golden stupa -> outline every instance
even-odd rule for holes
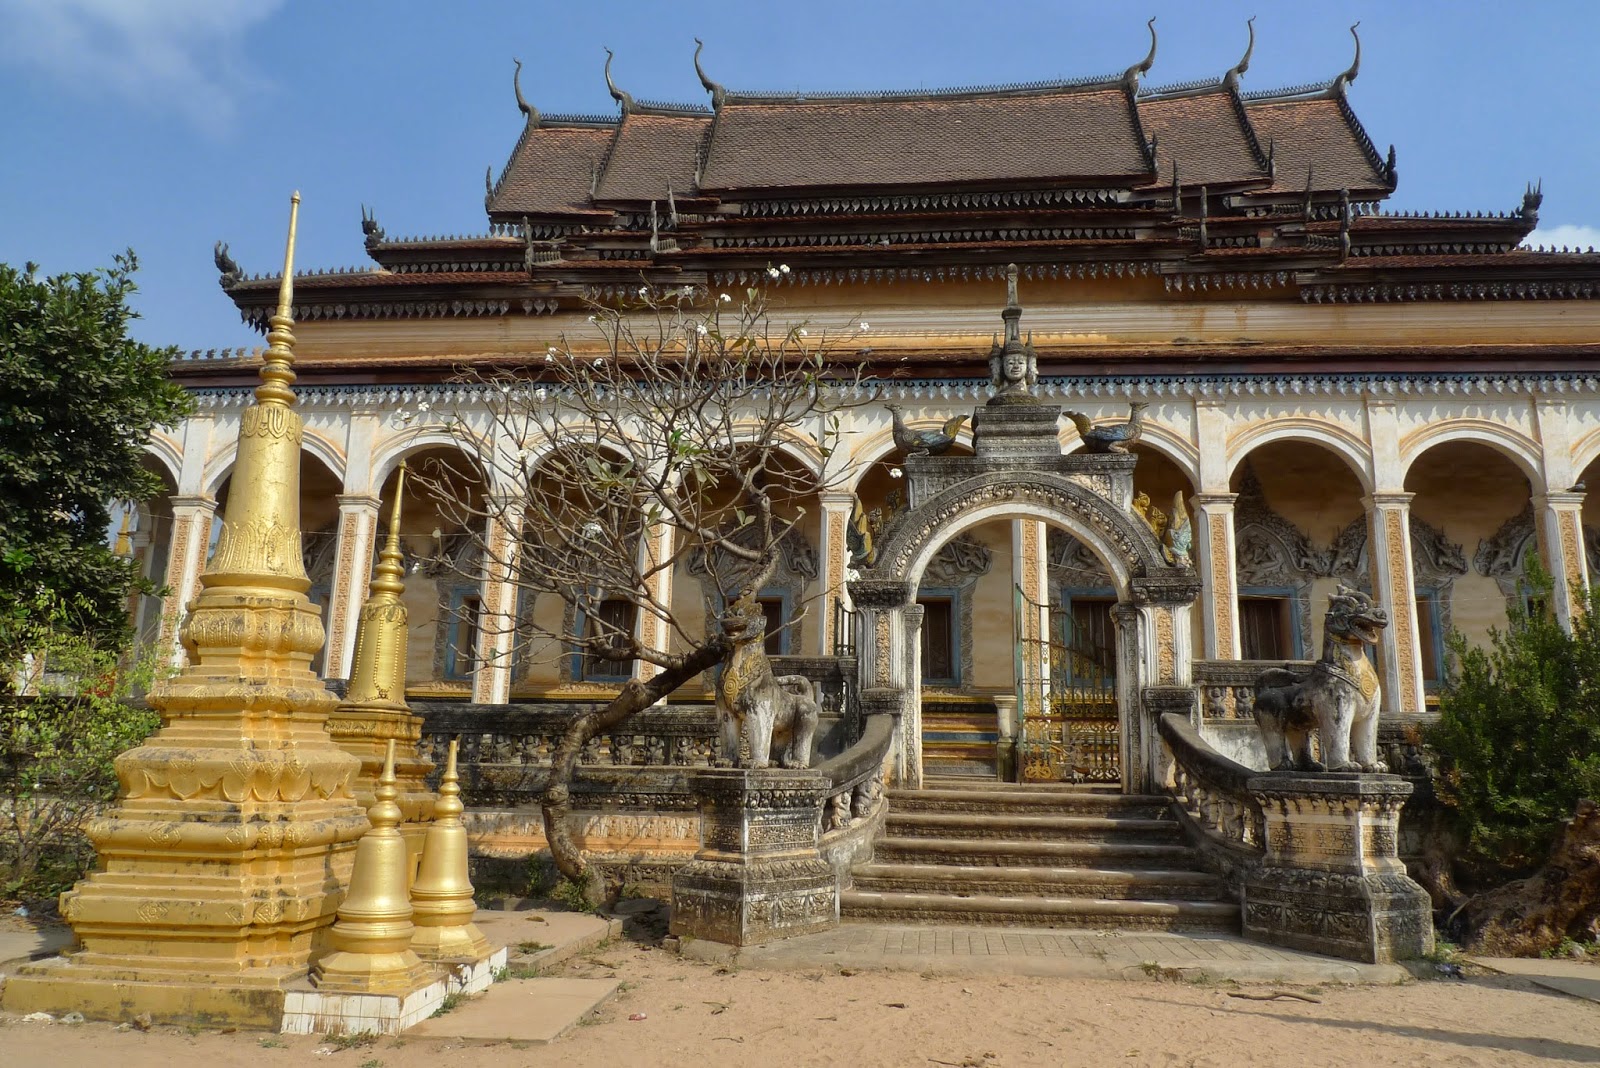
[[[325,723],[338,701],[309,666],[325,641],[319,611],[308,599],[299,528],[301,421],[295,410],[292,315],[294,245],[299,196],[292,197],[285,267],[255,396],[240,418],[237,459],[221,535],[181,634],[189,664],[148,696],[163,718],[160,731],[116,760],[121,789],[117,808],[88,829],[99,855],[99,870],[62,896],[62,911],[83,947],[68,957],[25,966],[7,981],[2,999],[6,1011],[80,1012],[95,1019],[127,1019],[147,1012],[156,1021],[278,1027],[286,986],[304,978],[322,951],[350,874],[354,848],[369,824],[351,789],[360,762],[331,741]]]

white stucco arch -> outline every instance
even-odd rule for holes
[[[182,451],[177,442],[165,435],[158,432],[151,435],[144,445],[144,452],[155,457],[176,488],[180,483],[182,464]]]
[[[1429,449],[1452,442],[1465,441],[1485,445],[1512,461],[1528,480],[1531,493],[1537,495],[1547,491],[1542,454],[1538,443],[1513,429],[1487,420],[1457,418],[1444,420],[1417,431],[1402,442],[1400,472],[1402,483],[1414,463]]]
[[[1362,487],[1364,493],[1372,493],[1376,489],[1371,449],[1367,442],[1344,426],[1313,419],[1288,417],[1262,422],[1241,432],[1229,440],[1226,470],[1230,480],[1237,467],[1254,451],[1267,445],[1287,441],[1297,441],[1318,445],[1334,453],[1344,460]]]

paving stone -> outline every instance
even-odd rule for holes
[[[554,1041],[613,995],[621,982],[615,979],[537,978],[497,983],[480,997],[471,999],[443,1015],[426,1020],[406,1032],[408,1038],[450,1038],[470,1041],[544,1043]]]
[[[1579,961],[1524,958],[1503,958],[1475,957],[1471,961],[1493,971],[1526,979],[1541,987],[1595,1002],[1600,1002],[1600,966]]]

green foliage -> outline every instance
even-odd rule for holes
[[[1590,589],[1588,612],[1580,615],[1569,635],[1546,610],[1513,610],[1506,630],[1494,630],[1488,648],[1469,647],[1459,634],[1450,639],[1458,670],[1441,695],[1439,721],[1426,729],[1425,738],[1437,757],[1435,792],[1457,816],[1464,841],[1463,874],[1488,883],[1525,873],[1542,862],[1562,822],[1571,817],[1580,798],[1600,798],[1600,588]],[[1535,559],[1529,566],[1530,601],[1537,606],[1550,603],[1551,581]]]
[[[192,409],[189,395],[166,375],[174,351],[141,344],[128,337],[136,261],[130,250],[109,269],[42,278],[0,263],[0,613],[44,590],[73,605],[84,632],[113,642],[126,634],[128,597],[134,589],[151,590],[130,560],[116,555],[105,543],[111,501],[146,499],[160,490],[158,478],[143,466],[143,445],[156,427],[175,424]]]
[[[132,700],[150,686],[161,660],[153,653],[120,656],[85,637],[76,627],[77,615],[48,594],[38,594],[29,602],[10,602],[0,616],[0,672],[14,692],[0,691],[0,899],[53,897],[83,875],[94,862],[94,850],[84,834],[86,821],[107,809],[116,796],[118,784],[113,761],[118,754],[142,741],[160,724],[158,715]]]

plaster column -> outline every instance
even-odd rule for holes
[[[646,573],[663,563],[671,560],[674,552],[675,529],[664,522],[647,527],[641,542],[641,569]],[[672,643],[672,631],[667,619],[642,610],[637,626],[638,639],[645,648],[667,651]],[[670,613],[673,595],[673,568],[666,565],[647,579],[651,600],[664,611]],[[660,671],[659,667],[640,659],[633,666],[633,676],[641,682],[647,681]]]
[[[819,560],[819,597],[816,610],[819,618],[816,630],[818,638],[817,655],[831,655],[839,635],[835,634],[836,620],[835,605],[840,602],[848,603],[846,577],[850,561],[847,533],[854,506],[854,497],[850,494],[829,493],[821,495],[821,536],[822,550]]]
[[[173,648],[173,662],[181,666],[185,661],[185,654],[178,642],[181,625],[191,602],[197,593],[199,576],[206,560],[210,536],[217,505],[215,499],[197,494],[172,497],[172,533],[165,584],[169,591],[162,603],[158,643]]]
[[[1585,610],[1589,580],[1582,528],[1582,507],[1585,493],[1567,491],[1534,496],[1533,503],[1540,533],[1541,555],[1553,582],[1552,597],[1557,618],[1563,627],[1570,630],[1574,619]]]
[[[489,504],[485,525],[486,555],[481,583],[480,606],[474,662],[472,700],[480,704],[504,704],[509,700],[512,669],[512,655],[516,626],[517,587],[515,580],[520,533],[526,503],[523,499],[499,496]]]
[[[888,760],[889,779],[893,785],[913,786],[921,784],[921,738],[919,650],[912,647],[915,631],[908,633],[908,615],[915,606],[913,589],[906,583],[894,580],[857,580],[851,583],[849,593],[855,608],[856,632],[863,712],[888,712],[899,717]],[[920,624],[920,608],[912,624]]]
[[[1196,511],[1195,551],[1197,568],[1201,583],[1200,605],[1204,656],[1211,659],[1241,659],[1237,601],[1234,512],[1237,495],[1232,493],[1201,493],[1191,499]]]
[[[329,609],[329,635],[325,658],[325,678],[349,679],[359,614],[370,576],[380,501],[375,495],[347,493],[338,496],[340,516],[337,530],[336,565]]]
[[[1013,520],[1012,525],[1012,575],[1014,586],[1023,592],[1016,605],[1016,633],[1023,644],[1021,659],[1023,679],[1016,682],[1039,680],[1037,685],[1023,687],[1019,711],[1024,717],[1043,714],[1045,697],[1048,692],[1050,664],[1047,656],[1049,597],[1047,568],[1045,564],[1046,546],[1046,525],[1039,520]]]
[[[1414,494],[1403,492],[1374,493],[1362,500],[1367,513],[1372,587],[1391,623],[1382,631],[1380,664],[1383,678],[1383,713],[1408,718],[1419,716],[1425,711],[1418,625],[1415,607],[1415,589],[1409,530],[1409,504]]]

